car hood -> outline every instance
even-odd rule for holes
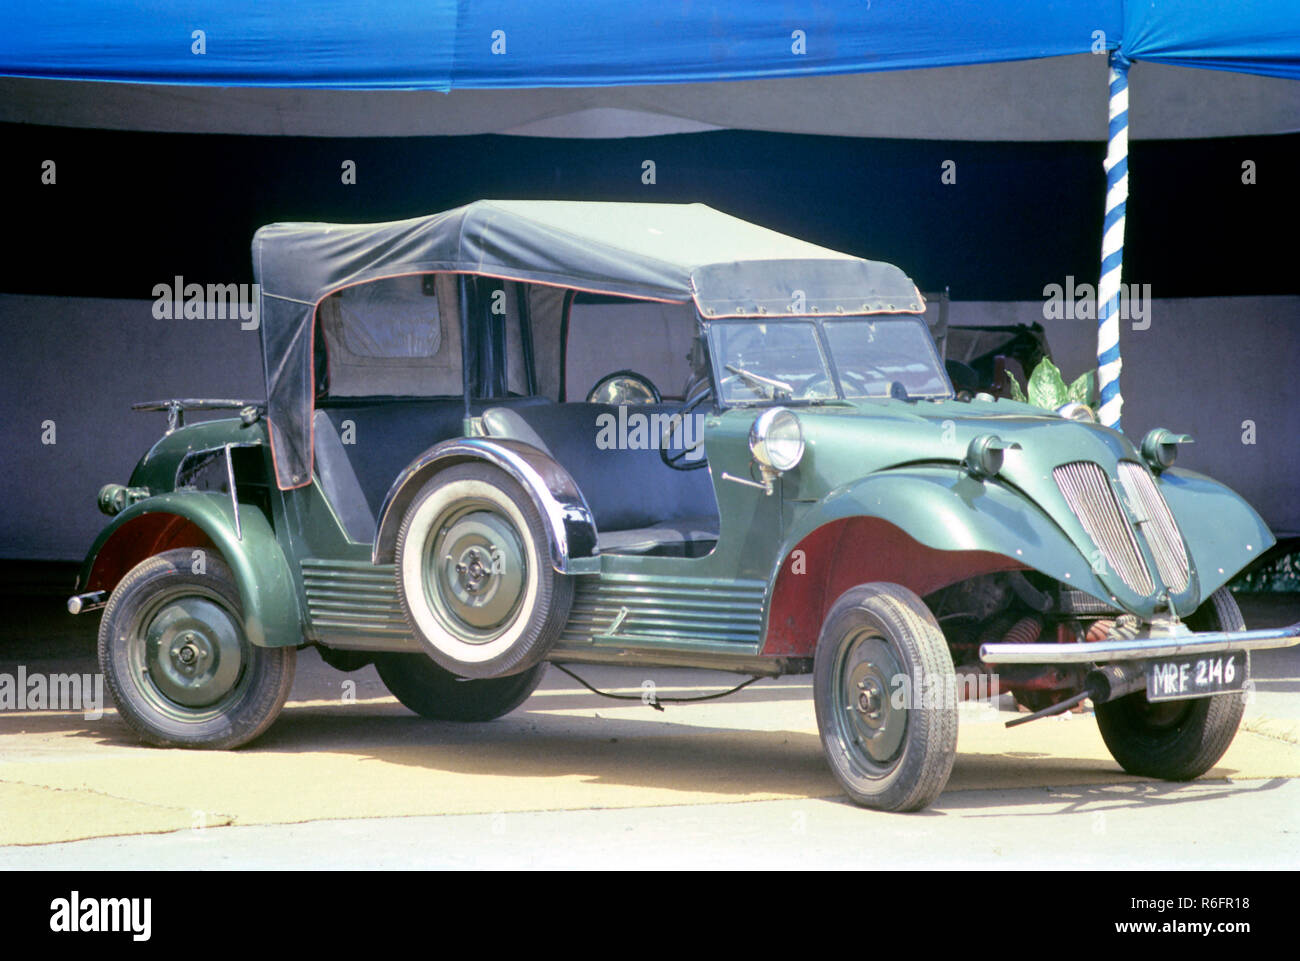
[[[1199,600],[1195,571],[1182,534],[1160,491],[1160,480],[1149,472],[1138,450],[1125,435],[1100,425],[1069,420],[1030,405],[1007,400],[968,402],[888,399],[797,409],[806,442],[805,462],[800,465],[799,497],[820,497],[870,479],[872,475],[912,470],[952,477],[953,484],[969,482],[970,473],[963,464],[973,440],[992,433],[1008,445],[1000,471],[985,483],[1002,485],[1033,502],[1072,541],[1120,606],[1151,608],[1153,599],[1167,594],[1181,611]]]

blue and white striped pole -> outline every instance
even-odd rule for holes
[[[1128,193],[1128,97],[1127,74],[1129,62],[1117,49],[1109,54],[1109,112],[1108,147],[1104,168],[1107,174],[1107,187],[1101,257],[1101,270],[1098,288],[1098,378],[1100,403],[1099,420],[1104,425],[1120,431],[1122,402],[1119,382],[1121,367],[1119,301],[1123,255],[1126,204]]]

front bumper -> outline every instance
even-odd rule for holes
[[[1049,643],[991,643],[980,646],[980,660],[990,664],[1070,664],[1142,660],[1191,654],[1255,650],[1288,647],[1300,643],[1300,622],[1287,627],[1233,632],[1209,632],[1193,633],[1181,624],[1171,628],[1154,629],[1146,637],[1073,644]]]

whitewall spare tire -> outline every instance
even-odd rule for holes
[[[524,672],[541,661],[560,635],[568,617],[573,595],[572,579],[553,570],[545,523],[531,497],[512,477],[493,465],[465,462],[438,472],[426,482],[405,512],[397,537],[397,587],[403,609],[417,639],[433,661],[462,678],[493,678]]]

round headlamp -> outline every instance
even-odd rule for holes
[[[776,407],[764,411],[756,420],[751,428],[749,442],[751,453],[761,466],[783,472],[793,469],[801,460],[805,447],[799,418],[788,408]]]
[[[1056,413],[1061,417],[1081,422],[1096,423],[1098,418],[1090,406],[1077,402],[1069,402],[1057,408]]]

